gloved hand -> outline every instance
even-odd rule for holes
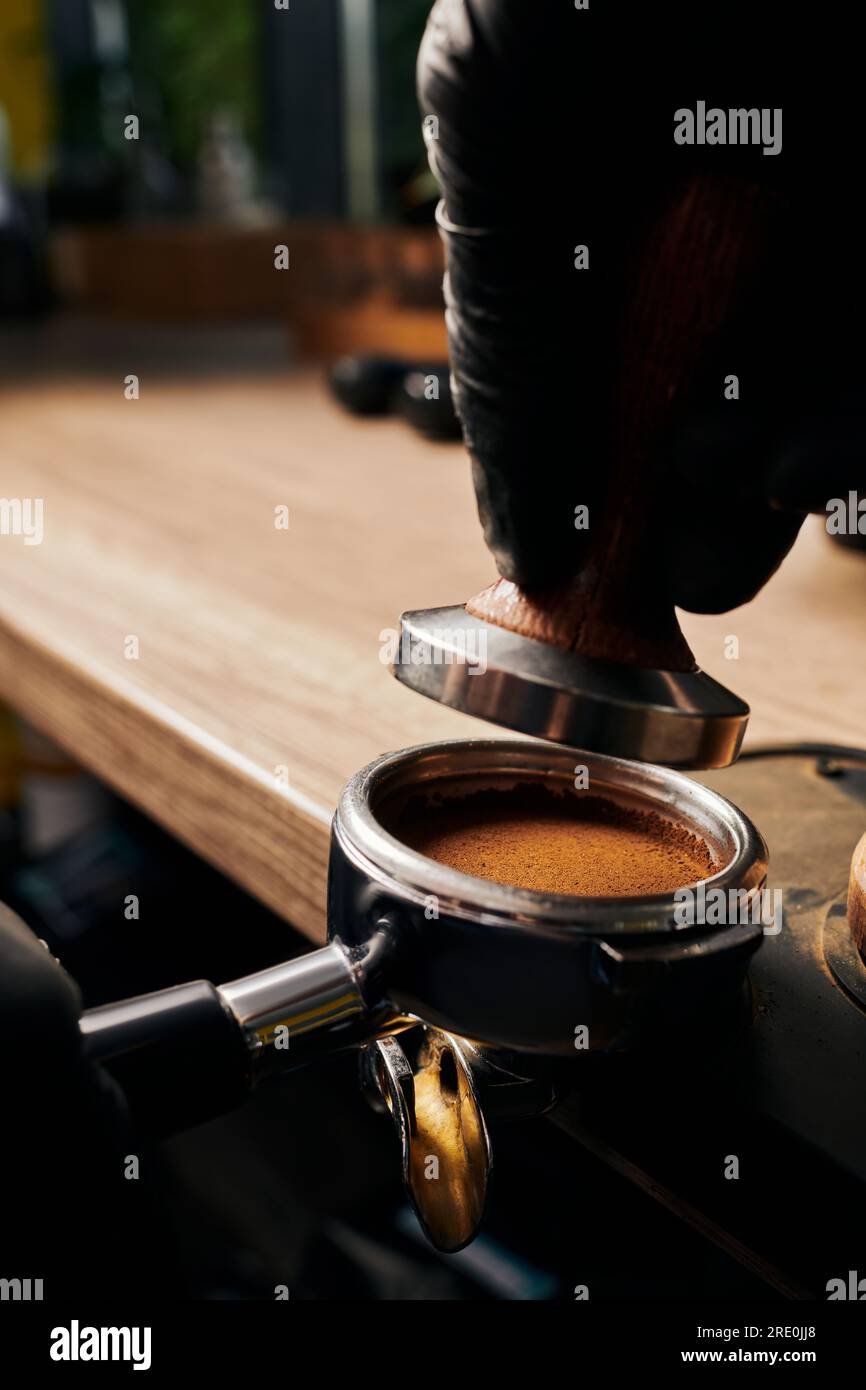
[[[419,54],[419,95],[430,159],[444,194],[440,217],[447,254],[446,304],[455,401],[468,445],[483,532],[501,574],[532,590],[579,573],[599,518],[618,501],[611,488],[622,320],[630,313],[623,296],[636,246],[655,213],[693,177],[716,177],[762,209],[752,262],[724,320],[688,370],[649,455],[652,504],[643,517],[673,602],[693,611],[724,611],[753,597],[788,552],[807,513],[866,484],[866,425],[860,343],[863,272],[848,141],[860,125],[843,109],[849,90],[839,75],[839,104],[830,112],[803,83],[799,108],[781,100],[774,85],[781,36],[790,44],[792,21],[784,6],[728,5],[714,43],[694,21],[694,5],[576,8],[562,0],[437,0]],[[783,107],[782,151],[767,155],[761,146],[684,146],[674,143],[674,112],[701,96],[711,105]],[[822,60],[814,26],[803,37],[805,71],[820,67]],[[589,507],[590,530],[574,529],[577,504]],[[724,398],[728,375],[738,376],[740,399]],[[589,269],[575,269],[576,246],[588,247]]]
[[[24,1109],[54,1114],[73,1105],[81,1114],[85,1109],[114,1133],[122,1129],[126,1118],[123,1097],[104,1072],[87,1060],[78,1024],[82,1002],[77,985],[37,938],[9,908],[0,903],[0,1057],[5,1058],[6,1102],[15,1097]]]
[[[123,1094],[103,1069],[87,1060],[78,1026],[81,1002],[77,986],[26,926],[6,907],[0,904],[0,1074],[3,1078],[4,1143],[0,1148],[0,1184],[4,1205],[0,1237],[0,1262],[5,1279],[43,1279],[43,1298],[70,1300],[87,1292],[103,1294],[116,1287],[127,1292],[148,1274],[149,1260],[140,1232],[155,1229],[146,1207],[148,1182],[143,1154],[132,1139]],[[145,1171],[141,1181],[127,1181],[124,1170],[128,1154],[139,1154]]]

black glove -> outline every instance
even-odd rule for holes
[[[558,582],[579,571],[602,510],[617,505],[610,493],[615,417],[623,271],[645,220],[690,178],[705,173],[757,191],[768,211],[747,290],[694,365],[649,458],[654,504],[645,517],[674,602],[695,611],[723,611],[753,597],[793,544],[806,513],[866,484],[866,424],[860,342],[863,276],[853,141],[861,123],[843,109],[859,89],[836,70],[834,107],[821,101],[814,83],[802,82],[796,107],[778,93],[779,53],[799,71],[820,71],[822,32],[840,53],[831,22],[800,32],[787,6],[728,5],[710,43],[705,13],[696,26],[693,3],[629,7],[593,4],[583,12],[563,0],[437,0],[418,57],[419,98],[432,161],[444,194],[440,217],[447,253],[446,301],[455,401],[470,453],[481,522],[500,573],[528,588]],[[675,111],[702,97],[719,106],[783,108],[782,149],[773,156],[756,146],[678,146],[673,139]],[[589,506],[590,531],[574,529],[576,505]],[[725,377],[738,376],[740,399],[725,400]],[[577,245],[589,246],[589,270],[574,268]],[[791,52],[799,32],[804,52]]]
[[[126,1295],[151,1276],[152,1264],[141,1232],[154,1230],[145,1155],[131,1136],[123,1094],[103,1069],[86,1059],[78,1022],[82,1003],[77,986],[26,926],[6,907],[0,904],[0,1073],[2,1085],[4,1142],[0,1149],[0,1186],[4,1207],[0,1230],[0,1264],[5,1279],[41,1279],[43,1299],[72,1302],[87,1293],[104,1295],[113,1288]],[[126,1158],[137,1154],[144,1170],[138,1181],[125,1178]]]

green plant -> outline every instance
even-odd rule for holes
[[[127,0],[131,38],[133,71],[137,86],[160,114],[169,152],[181,168],[193,165],[206,118],[215,108],[229,108],[238,116],[246,136],[257,145],[260,125],[258,97],[258,23],[254,0],[143,0]]]

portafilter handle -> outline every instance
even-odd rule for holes
[[[363,949],[348,950],[337,940],[311,953],[217,987],[206,981],[197,981],[86,1010],[79,1023],[89,1057],[104,1064],[123,1089],[139,1130],[161,1136],[194,1125],[235,1107],[262,1078],[296,1069],[316,1058],[401,1029],[410,1023],[391,1007],[384,990],[383,964],[390,951],[389,922],[381,922]]]

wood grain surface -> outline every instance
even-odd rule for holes
[[[417,697],[392,681],[380,659],[380,635],[405,608],[461,602],[494,576],[477,527],[467,461],[461,447],[428,444],[397,421],[354,421],[333,405],[317,375],[304,373],[175,382],[143,379],[139,401],[124,400],[122,378],[134,363],[111,379],[92,376],[10,387],[0,393],[0,497],[44,499],[44,543],[26,547],[21,536],[0,534],[0,696],[84,764],[313,939],[323,938],[329,821],[342,783],[381,751],[434,739],[491,733],[490,728]],[[834,547],[815,518],[782,569],[753,604],[722,617],[683,616],[683,628],[699,663],[753,705],[749,741],[804,739],[866,744],[866,556]],[[289,530],[274,528],[275,507],[289,506]],[[739,639],[739,658],[726,659],[730,636]],[[125,656],[128,637],[138,638],[138,659]]]

